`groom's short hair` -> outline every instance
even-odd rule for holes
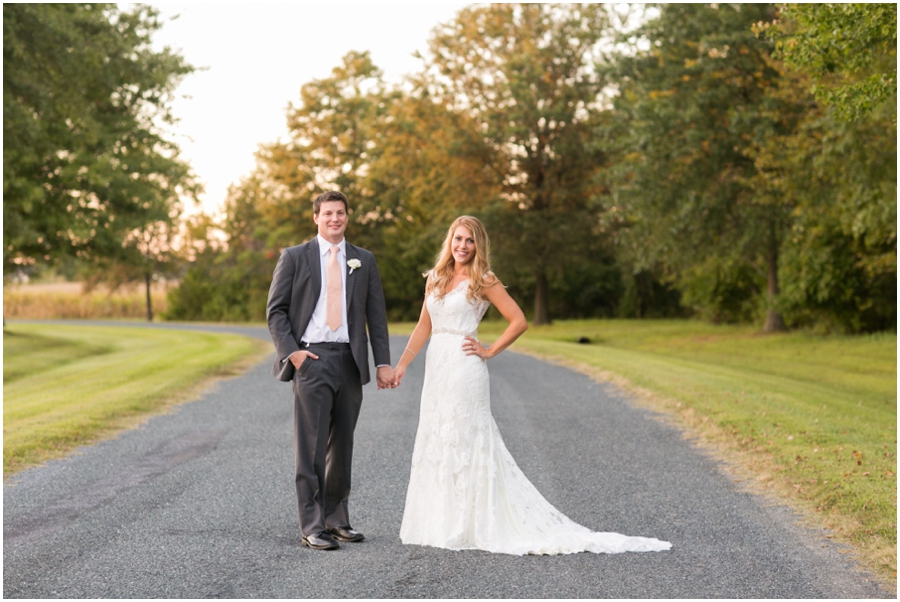
[[[313,211],[314,209],[314,215],[318,215],[320,210],[321,204],[325,202],[343,202],[345,209],[345,211],[349,213],[349,206],[347,197],[342,193],[338,191],[329,191],[318,195],[314,201]]]

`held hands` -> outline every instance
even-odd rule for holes
[[[490,349],[482,345],[473,337],[466,337],[462,345],[462,349],[466,355],[476,355],[484,360],[489,359],[492,355]],[[406,371],[407,366],[401,361],[392,372],[391,382],[382,386],[380,377],[381,371],[379,367],[379,388],[396,388],[400,386]],[[405,351],[412,352],[408,347]]]
[[[481,345],[474,337],[466,336],[462,345],[462,349],[466,355],[476,355],[484,360],[491,358],[492,356],[490,349]]]
[[[473,337],[466,337],[462,345],[462,349],[466,355],[476,355],[484,360],[489,359],[492,355],[490,349],[482,345]],[[401,362],[393,369],[391,382],[383,387],[379,376],[379,388],[396,388],[400,386],[406,371],[407,366]],[[379,368],[379,375],[381,372],[381,368]]]
[[[377,368],[376,378],[377,380],[377,389],[394,388],[400,383],[395,384],[395,371],[389,366],[382,366]]]
[[[389,365],[377,368],[376,380],[377,378],[378,389],[389,388],[393,388],[399,385],[399,380],[395,381],[394,371]],[[306,350],[299,350],[288,357],[295,369],[299,369],[307,357],[318,360],[318,356]]]
[[[393,379],[392,388],[400,387],[402,380],[403,376],[405,375],[406,367],[401,364],[398,364],[393,373]]]

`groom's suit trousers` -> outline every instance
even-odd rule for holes
[[[300,527],[304,536],[314,535],[328,528],[350,526],[348,500],[350,492],[353,443],[353,435],[359,414],[362,400],[362,386],[359,372],[349,345],[345,343],[320,343],[305,348],[320,359],[307,358],[295,373],[292,381],[295,405],[294,412],[295,479]]]

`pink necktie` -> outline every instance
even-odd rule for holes
[[[328,263],[326,271],[327,284],[326,291],[326,324],[332,331],[336,331],[341,325],[341,298],[342,288],[340,268],[337,259],[339,248],[336,244],[329,249],[331,254]]]

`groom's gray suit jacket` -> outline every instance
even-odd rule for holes
[[[272,371],[273,376],[282,381],[291,381],[296,371],[291,361],[283,361],[300,348],[300,342],[315,309],[321,290],[321,256],[317,237],[305,243],[284,249],[274,271],[267,304],[267,322],[276,350],[276,357]],[[348,328],[351,349],[363,385],[370,381],[367,341],[370,336],[375,365],[390,365],[390,356],[385,301],[380,277],[373,254],[365,249],[352,245],[348,242],[346,246],[347,260],[358,259],[361,265],[352,272],[346,264],[346,292]]]

